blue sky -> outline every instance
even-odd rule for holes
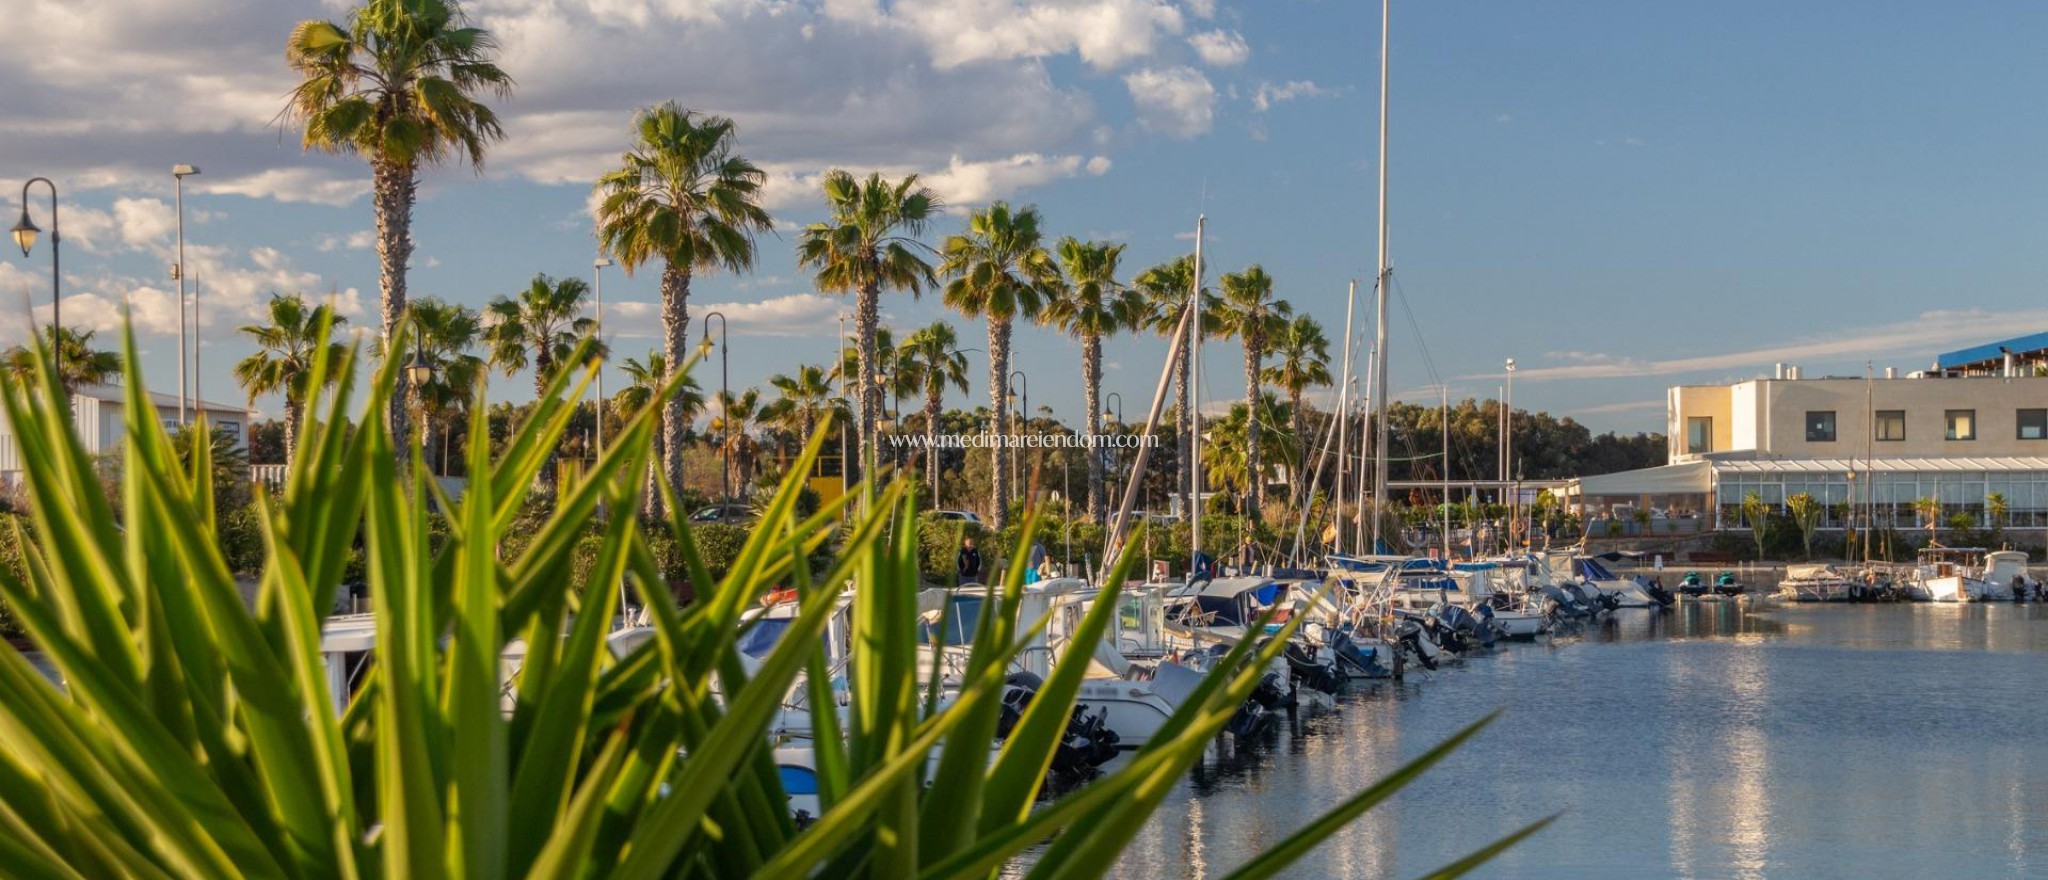
[[[1517,358],[1516,402],[1609,429],[1661,430],[1664,386],[1759,376],[1785,360],[1814,375],[1924,366],[1935,352],[2048,327],[2040,290],[2048,222],[2039,40],[2048,11],[2033,4],[1504,2],[1395,3],[1392,201],[1397,294],[1390,348],[1396,393],[1492,397],[1506,356]],[[456,168],[430,173],[417,214],[413,292],[478,305],[539,273],[589,275],[588,182],[618,155],[634,108],[668,98],[740,120],[742,150],[770,170],[770,209],[786,232],[764,238],[753,275],[700,279],[692,312],[720,303],[733,317],[735,383],[831,359],[842,301],[816,296],[793,263],[794,229],[818,216],[814,176],[825,167],[923,172],[958,207],[1001,198],[1040,205],[1052,233],[1125,240],[1130,273],[1186,250],[1197,212],[1209,214],[1211,276],[1260,261],[1278,281],[1278,293],[1340,333],[1346,279],[1372,276],[1377,3],[1084,0],[478,0],[466,8],[501,37],[519,92],[500,105],[512,131],[481,176]],[[67,319],[111,329],[124,299],[134,305],[156,389],[174,390],[176,312],[168,293],[170,165],[201,165],[186,194],[188,259],[205,295],[203,381],[209,398],[235,398],[227,367],[250,350],[235,334],[271,291],[335,292],[369,324],[378,289],[365,168],[351,159],[306,155],[272,122],[289,81],[280,46],[294,20],[338,14],[339,4],[253,0],[119,0],[90,6],[28,0],[0,37],[0,178],[9,212],[21,178],[49,174],[65,189]],[[1032,327],[1015,342],[1034,402],[1079,417],[1078,344]],[[612,273],[605,280],[615,347],[623,356],[653,348],[655,272]],[[0,258],[0,338],[24,338],[23,296],[47,309],[48,250]],[[1144,338],[1111,342],[1106,384],[1134,411],[1156,380],[1163,344]],[[1240,354],[1228,343],[1207,347],[1210,397],[1242,396]],[[946,316],[936,299],[893,298],[884,319],[906,329]],[[531,386],[522,378],[494,383],[508,397]],[[933,243],[962,223],[950,215],[935,225]]]

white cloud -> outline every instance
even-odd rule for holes
[[[1179,66],[1168,68],[1145,68],[1126,75],[1124,80],[1137,110],[1137,118],[1142,128],[1180,138],[1191,138],[1208,132],[1213,126],[1216,91],[1206,76],[1191,67]]]
[[[372,248],[376,243],[376,235],[374,230],[365,229],[346,234],[326,233],[318,237],[315,245],[317,250],[323,252],[333,252],[341,250],[364,250]]]
[[[815,293],[799,293],[748,303],[691,303],[692,332],[698,332],[703,316],[713,311],[721,313],[729,323],[731,333],[771,337],[832,337],[838,334],[838,319],[844,306],[841,301]],[[614,318],[630,329],[614,331],[608,326],[608,335],[626,339],[660,339],[660,305],[658,301],[626,300],[606,303],[608,325]]]
[[[348,176],[327,168],[293,167],[278,167],[206,184],[201,188],[207,193],[240,195],[256,198],[269,198],[284,202],[300,202],[346,207],[369,192],[367,170],[360,176]]]
[[[1188,0],[1189,11],[1196,17],[1204,20],[1214,18],[1216,11],[1216,5],[1215,0]]]
[[[1326,97],[1337,95],[1340,90],[1319,86],[1311,81],[1302,80],[1288,82],[1278,85],[1263,81],[1258,87],[1253,98],[1254,108],[1261,112],[1269,110],[1273,104],[1290,101],[1299,98]]]
[[[1036,2],[1004,2],[1000,0],[913,0],[892,5],[889,16],[927,41],[935,67],[946,69],[978,62],[1045,57],[1073,52],[1096,70],[1108,70],[1155,54],[1161,36],[1179,34],[1183,27],[1179,9],[1155,0],[1040,0]],[[860,18],[872,22],[878,4],[829,4],[826,8],[853,6],[863,9]]]
[[[1188,38],[1188,42],[1205,64],[1217,67],[1229,67],[1244,63],[1251,54],[1250,48],[1237,32],[1219,29],[1195,34]]]
[[[1952,346],[2012,335],[2013,328],[2048,325],[2048,308],[2007,312],[1989,312],[1978,310],[1945,310],[1925,312],[1913,320],[1862,328],[1846,328],[1821,336],[1745,350],[1676,358],[1652,359],[1602,353],[1552,352],[1551,357],[1565,362],[1556,366],[1522,367],[1514,375],[1520,381],[1650,377],[1710,373],[1749,372],[1760,374],[1773,363],[1797,363],[1803,361],[1861,361],[1877,353],[1886,358],[1921,358]],[[1458,377],[1467,380],[1504,378],[1505,373],[1484,373]]]
[[[925,176],[924,181],[940,194],[948,205],[959,208],[986,203],[1018,191],[1086,173],[1097,176],[1108,172],[1111,161],[1102,155],[1084,159],[1079,155],[1053,156],[1031,153],[1014,155],[1005,159],[982,162],[967,162],[955,157],[946,169]]]

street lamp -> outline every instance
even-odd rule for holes
[[[1510,357],[1505,360],[1506,380],[1506,389],[1503,410],[1504,429],[1503,436],[1503,481],[1513,480],[1514,473],[1512,447],[1512,398],[1513,380],[1516,369],[1516,361]],[[1518,519],[1519,490],[1518,481],[1515,481],[1514,490],[1508,506],[1511,524]],[[1509,539],[1511,543],[1513,530],[1511,525]],[[1509,549],[1513,549],[1510,542]]]
[[[53,182],[44,177],[35,177],[25,182],[22,189],[20,219],[11,231],[14,242],[19,246],[25,258],[29,256],[40,230],[33,221],[28,210],[28,194],[32,184],[42,182],[50,191],[52,218],[50,241],[52,248],[52,325],[51,341],[61,374],[61,344],[57,333],[62,328],[60,293],[61,280],[60,253],[61,241],[57,190]]]
[[[721,362],[721,383],[720,387],[721,417],[724,429],[721,438],[721,457],[722,461],[721,486],[723,497],[728,499],[732,497],[731,476],[731,439],[732,421],[723,409],[730,402],[729,387],[729,355],[728,336],[729,326],[726,316],[718,311],[711,311],[704,316],[702,333],[700,337],[700,346],[708,342],[710,321],[715,317],[720,325],[720,339],[718,346]]]
[[[600,254],[593,262],[596,332],[599,343],[603,344],[603,318],[602,269],[613,266],[614,261]],[[596,390],[596,416],[595,445],[598,456],[602,455],[604,444],[605,399],[603,386],[604,366],[604,359],[600,358],[595,380]]]
[[[1006,391],[1020,396],[1020,421],[1024,430],[1029,430],[1028,421],[1030,412],[1028,404],[1028,378],[1020,368],[1011,372],[1006,383]],[[1013,447],[1010,451],[1012,491],[1022,494],[1022,487],[1020,483],[1020,467],[1018,451]],[[1014,436],[1019,432],[1013,431]]]
[[[187,366],[189,357],[186,346],[189,332],[186,320],[188,305],[186,289],[187,274],[184,247],[184,216],[182,204],[182,186],[184,177],[201,173],[197,167],[187,164],[176,164],[172,170],[175,182],[177,258],[172,267],[172,277],[178,284],[179,326],[180,333],[179,350],[179,409],[181,426],[189,422],[188,405],[188,383]],[[196,362],[192,362],[194,372],[196,375]]]

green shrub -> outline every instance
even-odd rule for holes
[[[256,506],[259,502],[252,502],[220,516],[218,523],[219,542],[223,557],[232,572],[240,574],[251,574],[261,571],[265,551],[261,529],[260,513]]]

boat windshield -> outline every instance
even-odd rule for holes
[[[935,612],[925,615],[920,627],[920,643],[929,645],[936,641],[947,646],[960,646],[972,644],[978,626],[984,600],[981,596],[957,595],[950,598],[944,612]]]
[[[793,618],[765,618],[757,621],[740,635],[737,647],[744,653],[757,659],[765,660],[785,633],[796,620]]]

